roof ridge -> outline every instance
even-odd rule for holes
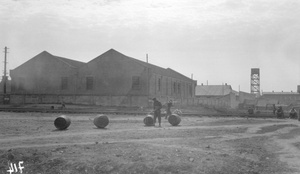
[[[180,76],[178,78],[182,78],[180,79],[184,81],[193,80],[188,77],[170,68],[165,68],[152,64],[151,63],[140,60],[126,55],[112,48],[100,55],[88,62],[88,63],[94,61],[96,59],[101,59],[102,56],[106,54],[111,54],[111,55],[115,53],[121,55],[122,55],[122,57],[128,60],[130,60],[144,67],[149,68],[156,69],[156,70],[161,72],[163,74],[161,75],[169,76],[175,78],[177,78],[176,76]],[[172,73],[169,72],[172,71]],[[172,74],[174,75],[171,75]]]
[[[97,57],[95,58],[97,58],[106,53],[111,52],[112,52],[112,51],[122,55],[126,58],[134,61],[140,64],[145,67],[148,67],[148,65],[153,66],[157,68],[159,68],[165,70],[167,69],[150,63],[146,62],[140,60],[126,55],[112,48],[110,49],[104,53]]]

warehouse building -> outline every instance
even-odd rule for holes
[[[195,89],[197,82],[169,68],[165,69],[152,64],[129,57],[113,49],[111,49],[101,55],[86,63],[81,62],[52,55],[45,51],[39,54],[10,72],[12,83],[12,87],[11,102],[20,103],[56,103],[63,102],[77,104],[90,104],[110,106],[149,106],[149,99],[156,97],[164,103],[170,99],[172,99],[183,105],[192,103],[195,96]]]

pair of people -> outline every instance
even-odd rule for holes
[[[161,127],[161,110],[162,106],[161,102],[160,102],[155,98],[152,99],[154,103],[153,102],[154,114],[154,125],[156,122],[156,118],[157,118],[159,123],[159,127]],[[173,105],[171,99],[167,104],[167,114],[165,118],[168,118],[166,117],[172,114],[171,112],[171,108]]]

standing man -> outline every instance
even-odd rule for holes
[[[166,120],[168,117],[169,116],[172,114],[171,111],[171,107],[173,106],[172,101],[171,99],[167,104],[167,112],[165,118]]]
[[[156,118],[158,118],[159,126],[160,128],[161,126],[161,110],[162,106],[161,102],[160,102],[155,98],[153,98],[154,104],[153,102],[154,112],[154,125],[156,122]]]
[[[284,112],[282,106],[279,106],[276,112],[277,116],[277,118],[284,118]]]

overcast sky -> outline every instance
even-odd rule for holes
[[[198,85],[204,84],[215,85],[230,84],[234,90],[250,91],[250,76],[251,68],[260,68],[261,86],[261,91],[295,91],[300,82],[300,0],[295,0],[0,0],[0,47],[3,59],[5,46],[9,47],[8,62],[8,69],[13,69],[45,50],[54,55],[68,58],[84,62],[88,62],[108,50],[112,48],[128,56],[145,61],[148,53],[150,63],[166,68],[171,68],[189,77],[193,74],[193,78],[198,81]],[[0,69],[3,75],[3,60]]]

